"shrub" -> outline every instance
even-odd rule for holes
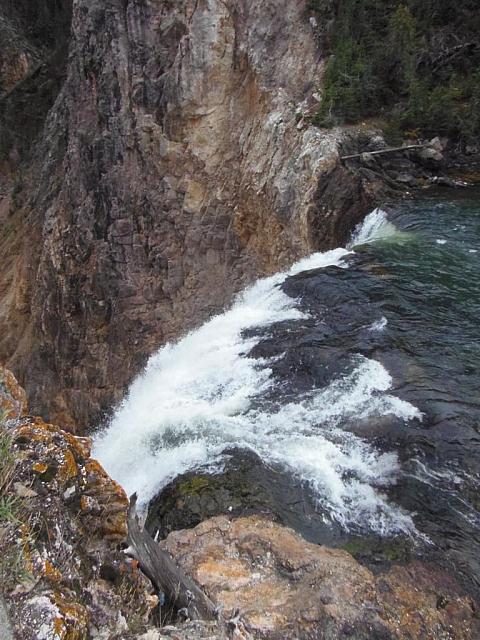
[[[388,133],[397,138],[405,129],[418,129],[422,135],[444,135],[467,139],[480,135],[480,13],[472,0],[403,0],[338,0],[335,4],[335,19],[332,36],[332,55],[326,65],[323,101],[314,119],[315,124],[328,127],[339,124],[356,122],[365,117],[380,116],[386,120]],[[319,3],[310,1],[309,7],[312,12]]]

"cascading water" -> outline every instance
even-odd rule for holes
[[[375,241],[393,237],[400,237],[404,235],[388,220],[388,215],[384,210],[377,208],[367,215],[363,222],[359,224],[352,235],[350,242],[348,244],[348,248],[370,243]]]
[[[300,310],[298,301],[283,292],[281,286],[292,276],[332,266],[347,270],[356,244],[365,244],[394,235],[397,231],[383,211],[376,209],[355,232],[349,247],[315,254],[295,264],[290,270],[259,281],[239,295],[232,307],[175,343],[166,345],[150,359],[145,370],[134,382],[106,430],[98,435],[94,444],[94,454],[128,493],[137,492],[144,506],[174,475],[209,464],[213,470],[221,468],[224,451],[233,446],[252,450],[267,464],[278,465],[309,484],[321,505],[345,528],[355,525],[384,534],[413,531],[411,516],[387,499],[383,490],[395,483],[400,466],[395,453],[382,451],[344,427],[347,423],[390,415],[405,421],[422,418],[416,407],[388,392],[393,381],[383,365],[373,359],[356,354],[354,369],[325,386],[307,390],[278,405],[262,400],[275,394],[277,381],[272,374],[272,360],[251,357],[250,353],[260,340],[259,332],[277,324],[304,320],[308,314]],[[380,315],[370,329],[381,332],[387,320]]]

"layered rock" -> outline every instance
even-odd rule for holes
[[[231,301],[233,294],[254,278],[269,273],[314,250],[340,244],[370,202],[362,181],[338,165],[338,145],[343,133],[322,131],[308,124],[321,96],[323,61],[316,20],[310,20],[306,2],[271,0],[183,0],[174,3],[157,0],[75,0],[66,80],[47,121],[29,167],[23,166],[13,199],[10,192],[2,201],[11,211],[0,242],[5,261],[0,278],[0,357],[6,358],[25,383],[35,410],[57,417],[65,425],[92,423],[121,398],[125,386],[156,347],[195,325]]]

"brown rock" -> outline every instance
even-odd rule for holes
[[[90,443],[84,438],[78,438],[53,425],[45,423],[39,418],[27,418],[20,421],[11,432],[14,442],[23,448],[25,457],[34,457],[35,461],[30,469],[62,496],[67,488],[71,491],[73,486],[82,511],[87,514],[88,526],[93,527],[103,538],[113,541],[122,541],[126,539],[126,513],[128,506],[127,496],[119,484],[112,480],[97,461],[89,457]]]
[[[171,533],[164,544],[185,570],[191,574],[215,602],[222,606],[226,617],[238,608],[246,628],[256,638],[278,640],[319,638],[369,640],[379,639],[404,640],[473,640],[480,636],[480,622],[475,613],[475,605],[460,589],[451,577],[419,561],[406,566],[395,566],[385,573],[376,576],[345,551],[309,544],[291,530],[257,516],[230,521],[225,515],[201,523],[195,529]]]
[[[83,640],[95,633],[97,638],[113,638],[130,629],[130,623],[136,628],[144,628],[151,610],[157,602],[150,583],[138,570],[125,564],[125,556],[118,546],[126,540],[126,528],[128,500],[122,488],[108,476],[100,464],[90,457],[90,441],[86,438],[78,438],[54,425],[46,423],[40,418],[18,417],[24,408],[24,396],[10,372],[2,369],[3,391],[2,401],[9,407],[15,406],[6,425],[12,440],[15,463],[8,495],[22,500],[20,510],[0,534],[0,554],[7,559],[2,566],[2,585],[17,637],[26,640],[55,637],[65,640]]]
[[[14,419],[19,418],[27,413],[28,408],[26,394],[24,390],[18,383],[15,377],[11,372],[0,365],[0,415],[3,415],[4,419]]]

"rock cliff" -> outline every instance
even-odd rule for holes
[[[1,68],[4,104],[12,131],[22,131],[25,79],[46,55],[54,56],[65,75],[57,87],[50,67],[43,65],[43,79],[28,82],[50,83],[53,106],[47,101],[33,114],[36,124],[25,140],[14,135],[2,157],[3,175],[0,198],[0,247],[5,260],[0,275],[0,355],[24,381],[33,409],[82,429],[94,423],[122,397],[125,386],[155,348],[197,324],[233,299],[232,295],[255,277],[276,271],[307,252],[341,243],[369,203],[368,187],[337,163],[342,131],[325,132],[310,125],[310,115],[316,111],[323,81],[322,29],[303,1],[289,0],[107,0],[74,0],[70,23],[52,12],[50,21],[59,33],[53,43],[33,41],[4,9],[3,25],[18,34]],[[58,3],[38,0],[34,6]],[[63,42],[69,41],[68,58]]]

